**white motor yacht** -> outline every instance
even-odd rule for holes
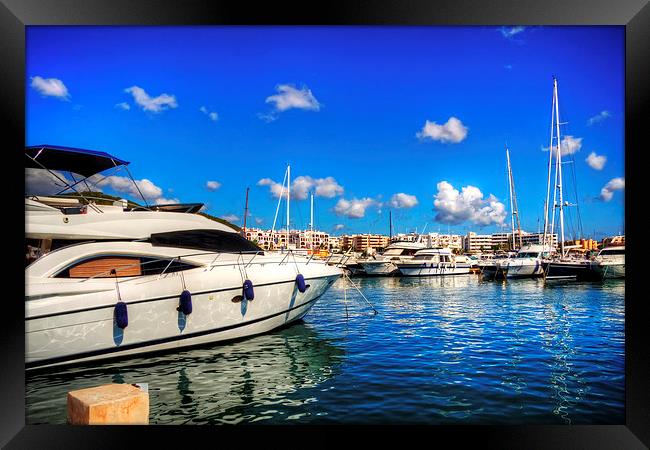
[[[446,248],[431,248],[418,251],[411,260],[400,262],[396,264],[403,276],[432,276],[447,275],[466,274],[470,273],[471,264],[467,262],[457,262],[454,255],[450,249]]]
[[[241,338],[267,332],[304,317],[318,299],[343,274],[340,268],[290,253],[268,254],[226,225],[198,214],[146,208],[130,208],[126,205],[101,205],[90,202],[79,206],[55,206],[55,202],[38,197],[26,198],[26,239],[32,250],[27,256],[35,259],[25,269],[25,297],[26,365],[28,369],[168,350]],[[106,153],[51,146],[26,147],[27,167],[70,172],[86,177],[126,163]]]
[[[358,261],[368,275],[392,275],[398,273],[399,270],[396,264],[402,262],[411,260],[418,251],[427,247],[422,243],[416,242],[398,242],[388,245],[382,255],[374,255],[368,258]]]
[[[625,246],[613,246],[609,247],[606,247],[601,250],[591,263],[591,269],[597,277],[601,279],[618,278],[625,278]]]
[[[548,256],[548,251],[545,251],[545,246],[538,244],[530,244],[522,247],[513,258],[509,258],[499,263],[500,267],[507,278],[521,278],[540,277],[544,275],[542,263],[542,258]]]

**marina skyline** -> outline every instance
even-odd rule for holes
[[[27,146],[47,143],[108,151],[124,156],[149,203],[204,202],[208,213],[242,225],[246,187],[251,187],[248,226],[271,228],[285,165],[292,164],[291,228],[309,228],[309,193],[315,193],[315,227],[332,234],[388,232],[388,210],[392,211],[394,232],[427,231],[462,234],[472,231],[485,234],[508,229],[510,223],[505,148],[509,148],[523,229],[537,233],[543,222],[552,75],[557,76],[561,93],[560,114],[567,157],[573,160],[584,235],[599,239],[624,232],[624,153],[623,122],[624,31],[622,27],[309,27],[27,27]],[[117,175],[100,186],[105,192],[139,200]]]

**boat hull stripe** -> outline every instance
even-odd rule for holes
[[[62,311],[53,313],[38,315],[30,317],[26,317],[25,320],[32,320],[78,313],[103,309],[114,308],[115,304],[111,304],[107,305],[103,305],[70,311]],[[180,293],[179,294],[167,296],[152,298],[142,300],[126,301],[127,305],[132,305],[180,297]],[[239,286],[238,287],[215,289],[217,290],[209,290],[192,293],[192,295],[200,295],[207,294],[230,291],[241,291],[243,287]],[[295,280],[288,280],[279,282],[267,283],[255,285],[256,288],[260,287],[284,284],[295,283]],[[314,280],[331,277],[332,275],[328,276],[315,277],[304,280]]]
[[[238,324],[234,324],[212,329],[199,331],[176,336],[172,336],[144,342],[124,345],[117,347],[102,349],[88,352],[25,363],[26,369],[35,368],[42,366],[54,364],[113,353],[161,344],[222,332],[250,325],[270,319],[311,304],[318,300],[323,294],[301,304],[279,312]]]

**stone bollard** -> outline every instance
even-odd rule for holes
[[[96,387],[72,391],[67,394],[67,407],[68,423],[78,425],[128,425],[132,424],[145,425],[149,423],[149,395],[141,389],[131,384],[109,384]]]

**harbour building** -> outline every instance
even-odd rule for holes
[[[513,233],[497,233],[480,235],[474,232],[468,232],[464,239],[464,250],[471,253],[476,253],[484,251],[497,250],[511,250],[513,239]],[[544,233],[531,233],[522,231],[521,236],[521,245],[538,244],[543,244],[544,238]],[[555,233],[547,235],[547,239],[552,246],[558,246],[558,235]],[[516,247],[519,248],[519,237],[515,232],[515,239]]]
[[[351,249],[356,252],[363,252],[369,249],[382,249],[388,246],[390,242],[389,238],[390,237],[376,234],[356,234],[352,235],[345,235],[341,237],[341,249],[345,251]]]
[[[289,230],[289,248],[300,249],[329,249],[329,234],[321,231],[301,230]],[[268,250],[287,247],[287,230],[264,230],[256,228],[247,228],[245,232],[246,239],[255,242],[263,249]]]

